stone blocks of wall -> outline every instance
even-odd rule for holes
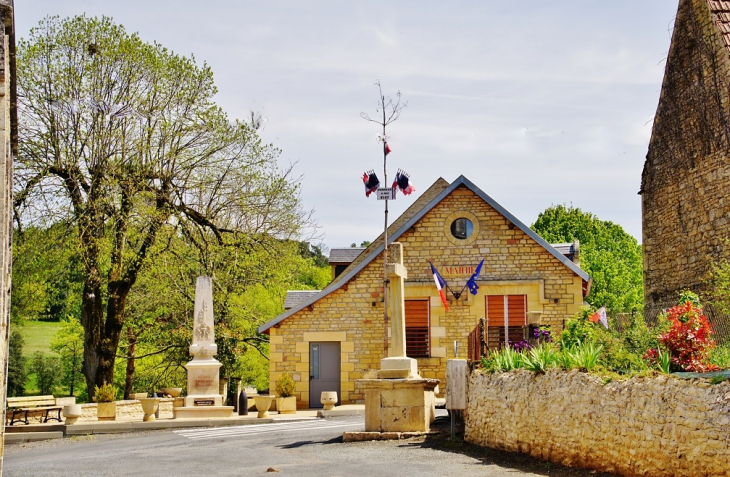
[[[529,454],[535,457],[569,466],[578,466],[629,476],[730,476],[730,380],[713,386],[706,380],[683,380],[669,376],[639,377],[603,384],[600,377],[576,371],[551,370],[542,375],[523,370],[507,373],[485,374],[478,370],[470,374],[464,439],[471,443],[487,447]]]

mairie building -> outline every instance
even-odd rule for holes
[[[466,357],[469,335],[481,318],[486,318],[490,347],[522,339],[529,323],[548,325],[555,331],[561,330],[566,319],[578,313],[590,289],[591,279],[579,266],[579,244],[550,245],[462,175],[451,184],[440,178],[409,207],[388,229],[388,243],[401,242],[408,276],[405,282],[406,340],[408,356],[417,359],[421,377],[440,379],[444,390],[446,359]],[[383,278],[383,235],[367,247],[348,252],[338,248],[333,266],[333,281],[322,291],[290,292],[285,313],[259,327],[259,332],[270,334],[270,381],[272,390],[282,373],[289,372],[296,381],[297,408],[320,407],[321,391],[337,391],[342,404],[363,402],[364,397],[357,384],[358,379],[374,377],[388,346],[387,331],[384,321]],[[430,261],[446,282],[447,311],[435,284]],[[474,296],[465,285],[483,258],[484,262],[477,280],[478,290]]]

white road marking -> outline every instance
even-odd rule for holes
[[[279,424],[275,423],[212,428],[179,430],[173,432],[183,437],[196,440],[224,437],[230,437],[250,435],[259,435],[268,433],[326,429],[348,428],[363,430],[365,425],[361,422],[342,422],[326,420],[318,420],[314,421],[305,421],[291,422]]]

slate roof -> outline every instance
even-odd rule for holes
[[[534,240],[583,280],[590,283],[591,277],[543,239],[465,177],[461,175],[450,185],[441,177],[399,217],[388,229],[389,242],[395,241],[459,186],[466,186],[497,211]],[[289,317],[337,290],[354,277],[384,250],[382,233],[347,269],[318,294],[297,306],[286,311],[282,314],[259,327],[257,332],[262,333]]]
[[[707,0],[708,5],[713,17],[714,22],[717,26],[726,47],[730,50],[730,1]]]
[[[560,243],[556,244],[551,244],[556,250],[567,258],[572,261],[574,260],[575,247],[575,243]]]
[[[320,290],[313,290],[295,291],[291,290],[287,292],[285,300],[284,305],[285,310],[295,307],[307,301],[317,295],[322,291]]]
[[[363,247],[350,247],[348,248],[331,248],[329,256],[329,264],[349,264],[355,260],[365,248]]]

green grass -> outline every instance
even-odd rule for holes
[[[63,324],[59,322],[28,321],[17,327],[25,340],[23,348],[23,355],[29,357],[36,352],[40,351],[46,355],[57,355],[50,350],[50,341],[61,328]]]

